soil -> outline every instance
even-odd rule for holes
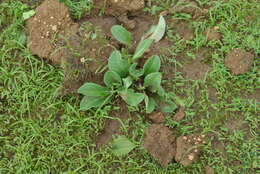
[[[225,66],[230,70],[233,75],[238,75],[243,74],[249,71],[253,63],[254,57],[254,55],[240,48],[236,48],[232,50],[227,54],[227,55],[225,59]]]
[[[201,152],[201,145],[205,143],[204,138],[205,137],[197,135],[191,134],[193,135],[186,136],[182,136],[177,138],[177,144],[175,160],[184,166],[187,166],[197,161]]]
[[[194,33],[192,25],[188,22],[186,21],[182,21],[176,20],[178,21],[174,21],[168,25],[173,28],[174,35],[175,34],[176,34],[180,36],[183,40],[190,40],[194,38]]]
[[[205,169],[205,174],[214,174],[214,169],[211,167],[210,166],[206,166]]]
[[[186,65],[185,64],[184,71],[185,77],[188,79],[197,80],[199,79],[203,79],[208,72],[210,71],[210,67],[208,65],[201,62],[197,60],[196,60],[192,62]]]
[[[118,16],[117,17],[125,13],[134,12],[140,10],[144,8],[145,4],[144,0],[94,0],[94,7],[96,8],[96,12],[97,11],[103,10],[106,15]]]
[[[221,32],[220,34],[215,26],[214,28],[208,29],[206,30],[205,35],[208,41],[209,39],[209,41],[216,40],[221,40],[222,37]]]
[[[35,16],[29,19],[26,23],[26,25],[28,36],[27,46],[29,47],[33,54],[38,56],[42,58],[49,59],[54,63],[59,64],[62,62],[62,58],[64,55],[63,49],[56,49],[56,45],[59,39],[59,36],[66,37],[72,34],[74,34],[78,31],[79,25],[73,22],[69,15],[69,9],[62,3],[57,0],[45,0],[41,5],[36,8],[36,12]]]
[[[100,148],[105,146],[106,145],[111,141],[113,137],[111,136],[120,134],[121,132],[120,127],[121,129],[121,122],[117,119],[123,120],[127,120],[125,119],[129,118],[129,115],[127,107],[123,101],[119,99],[120,100],[115,101],[115,106],[119,107],[121,109],[117,110],[113,110],[110,114],[111,118],[112,117],[116,119],[107,119],[105,122],[104,128],[101,133],[97,136],[96,141],[96,145],[97,149],[101,149]]]
[[[163,125],[159,124],[153,124],[145,131],[144,146],[148,151],[158,162],[161,166],[165,167],[168,163],[172,161],[175,155],[176,151],[176,147],[175,136],[173,135],[171,130]]]
[[[227,155],[225,146],[227,146],[225,144],[216,137],[215,136],[212,142],[212,148],[218,151],[219,153],[220,151],[220,154],[224,157],[228,156]]]
[[[158,112],[154,113],[150,115],[149,114],[149,119],[152,120],[153,123],[158,123],[156,124],[163,123],[165,121],[165,117],[163,113],[161,112]]]
[[[180,121],[185,117],[185,111],[184,107],[180,107],[180,108],[176,114],[174,115],[172,119],[175,121],[179,122]]]

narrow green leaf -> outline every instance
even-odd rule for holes
[[[127,155],[130,152],[135,148],[135,145],[129,140],[124,136],[120,136],[118,137],[117,137],[114,141],[112,145],[112,149],[113,153],[117,156]]]
[[[101,96],[101,97],[108,96],[110,93],[109,89],[106,88],[94,83],[85,83],[85,84],[81,86],[78,90],[78,93],[82,94],[86,96],[96,97]]]
[[[127,77],[130,65],[129,64],[127,60],[122,59],[121,53],[118,51],[113,51],[110,56],[108,62],[108,66],[110,71],[113,71],[117,73],[123,78]]]
[[[140,104],[144,99],[144,94],[142,93],[135,93],[134,90],[130,89],[126,89],[128,90],[121,91],[120,94],[120,95],[127,104],[131,106],[138,106],[138,104]]]
[[[145,40],[141,40],[137,47],[133,57],[133,60],[135,60],[143,56],[143,55],[149,48],[153,42],[153,39],[143,39]]]
[[[133,38],[132,39],[132,34],[123,27],[120,25],[115,25],[111,28],[111,32],[114,37],[120,42],[126,45],[131,46]]]
[[[145,64],[143,70],[144,68],[144,75],[147,75],[154,72],[158,72],[160,68],[161,64],[160,58],[157,56],[153,56],[147,60]]]
[[[155,29],[153,33],[149,38],[155,40],[155,42],[159,42],[163,37],[166,31],[166,24],[165,20],[163,16],[160,16],[159,22]]]
[[[108,102],[109,102],[109,99],[106,103],[107,98],[108,98],[107,96],[103,97],[101,96],[97,97],[89,96],[85,96],[82,100],[80,104],[80,110],[84,111],[88,110],[92,108],[96,108],[101,107]]]
[[[35,15],[36,11],[35,13],[35,10],[29,10],[31,11],[24,12],[23,15],[23,19],[26,20],[30,18]]]
[[[121,85],[122,83],[121,77],[115,72],[113,71],[107,71],[104,76],[104,84],[105,82],[106,86],[111,87],[115,85]]]
[[[152,91],[150,92],[156,92],[160,89],[161,85],[162,76],[160,72],[155,72],[150,74],[149,74],[145,77],[144,82],[144,86],[146,87],[150,87],[148,88]]]
[[[138,78],[144,74],[144,70],[142,69],[138,70],[136,69],[137,63],[135,63],[131,65],[129,69],[129,74],[132,76],[137,79]]]
[[[126,90],[127,89],[132,85],[133,81],[133,80],[129,75],[128,77],[123,79],[123,83]]]
[[[145,95],[145,99],[146,113],[150,113],[153,112],[156,106],[156,102],[155,101],[152,97],[147,97],[149,96]]]

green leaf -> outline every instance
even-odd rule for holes
[[[144,99],[144,94],[142,93],[135,93],[134,90],[130,89],[126,89],[128,90],[124,90],[119,93],[120,95],[127,104],[131,106],[138,106],[138,104],[140,104]]]
[[[117,156],[127,155],[130,152],[135,148],[135,145],[129,140],[124,136],[120,136],[118,137],[117,137],[114,141],[112,145],[112,149],[113,153]]]
[[[127,89],[132,85],[133,81],[133,80],[129,75],[128,77],[123,79],[123,83],[126,90]]]
[[[151,39],[143,39],[145,40],[141,40],[137,47],[133,57],[133,60],[135,60],[143,56],[143,55],[149,48],[153,42],[153,40]]]
[[[143,70],[144,68],[144,75],[147,75],[154,72],[158,72],[160,68],[161,64],[160,58],[157,56],[153,56],[147,60],[145,64]]]
[[[110,95],[110,93],[109,89],[106,88],[94,83],[85,83],[85,84],[81,86],[78,90],[78,93],[82,94],[86,96],[97,97],[102,97]]]
[[[146,113],[150,113],[153,112],[156,106],[156,102],[155,101],[152,97],[147,97],[149,96],[145,95],[145,99]]]
[[[97,97],[89,96],[85,96],[82,100],[80,104],[80,110],[84,111],[88,110],[92,108],[96,108],[101,107],[109,102],[109,98],[107,98],[111,96],[104,96],[106,97],[101,96]]]
[[[137,79],[138,78],[144,74],[144,70],[142,69],[138,70],[136,69],[137,63],[135,63],[131,65],[129,69],[129,74],[132,76]]]
[[[124,78],[127,77],[130,65],[129,64],[127,60],[122,59],[121,53],[118,51],[113,51],[110,56],[108,62],[108,66],[110,71],[113,71],[120,75],[120,77]]]
[[[144,82],[144,86],[146,87],[150,87],[148,88],[152,91],[150,92],[156,92],[160,89],[161,85],[162,76],[160,72],[155,72],[150,74],[149,74],[145,77]]]
[[[106,86],[111,87],[115,85],[121,85],[122,83],[121,77],[115,72],[113,71],[107,71],[104,76],[104,84],[105,82]]]
[[[153,33],[149,38],[149,39],[153,39],[155,42],[159,42],[163,37],[166,31],[166,24],[165,20],[163,16],[160,16],[159,22],[155,29]]]
[[[120,25],[115,25],[111,28],[111,32],[114,37],[120,42],[126,45],[131,46],[133,38],[132,39],[132,34],[123,27]]]
[[[35,13],[35,10],[29,10],[31,11],[24,12],[23,15],[23,19],[26,20],[35,15],[36,11]]]
[[[173,113],[173,110],[174,112],[177,108],[177,105],[173,102],[172,101],[169,101],[165,102],[165,103],[161,105],[161,111],[165,113]]]

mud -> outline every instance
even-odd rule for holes
[[[175,137],[172,133],[172,132],[169,128],[164,126],[160,124],[152,124],[145,132],[144,145],[145,149],[156,159],[161,166],[165,167],[168,163],[172,161],[175,155],[176,151],[176,146]]]
[[[240,48],[236,48],[232,50],[227,54],[227,55],[225,59],[225,65],[231,72],[231,74],[236,75],[244,74],[244,73],[248,72],[253,64],[254,56],[254,55]]]
[[[149,119],[154,123],[158,123],[156,124],[163,123],[165,121],[165,117],[163,113],[161,112],[157,112],[155,113],[154,113],[150,115],[149,114]]]
[[[197,135],[191,134],[193,135],[186,136],[182,136],[177,138],[177,144],[175,160],[180,163],[184,166],[187,166],[197,161],[201,152],[201,145],[205,143],[204,138],[205,137]]]
[[[180,107],[178,111],[173,117],[172,119],[175,121],[179,122],[180,121],[185,117],[185,111],[184,107]]]

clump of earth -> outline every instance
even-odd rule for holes
[[[238,75],[243,74],[249,71],[253,63],[254,57],[254,55],[249,52],[246,51],[240,48],[236,48],[232,50],[226,55],[225,62],[225,66],[230,70],[233,75]]]
[[[167,164],[174,160],[178,162],[184,166],[190,165],[198,160],[201,150],[202,145],[206,143],[205,140],[205,135],[197,135],[193,134],[185,136],[181,136],[177,138],[176,137],[171,129],[167,127],[162,124],[153,124],[148,127],[146,131],[145,130],[144,146],[151,155],[157,160],[159,164],[163,167],[167,166]]]

